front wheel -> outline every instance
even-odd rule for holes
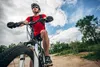
[[[23,45],[19,45],[19,46],[14,47],[7,50],[1,54],[0,55],[0,67],[7,67],[14,59],[22,54],[25,54],[27,55],[31,58],[32,62],[34,58],[33,55],[34,57],[33,52],[29,47]]]

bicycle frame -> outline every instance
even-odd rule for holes
[[[32,48],[34,55],[34,64],[33,62],[34,66],[35,67],[39,67],[39,55],[41,55],[41,53],[44,53],[43,49],[41,45],[41,40],[39,43],[37,40],[37,43],[33,44],[30,44],[32,45],[28,48]],[[20,56],[20,63],[19,67],[24,67],[24,66],[25,62],[24,64],[25,60],[25,55],[23,54],[21,55]],[[26,42],[24,43],[28,43],[30,42]],[[25,44],[23,45],[27,45],[29,44]],[[35,41],[35,42],[36,42],[36,41]]]
[[[32,48],[34,56],[34,64],[33,62],[34,66],[35,67],[39,67],[39,57],[40,53],[44,53],[41,43],[41,41],[35,40],[34,39],[33,30],[31,26],[30,25],[31,29],[31,34],[30,38],[31,38],[29,42],[25,42],[24,45],[26,45],[31,44],[30,48]],[[21,55],[20,56],[20,63],[19,67],[24,67],[24,66],[25,62],[24,64],[25,60],[25,55],[23,54]],[[30,41],[31,41],[31,42],[30,43]],[[26,43],[28,44],[25,44]],[[34,45],[34,43],[35,43],[35,44]],[[44,62],[43,61],[43,63],[44,63]]]

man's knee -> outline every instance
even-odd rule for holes
[[[47,31],[46,30],[42,30],[41,33],[42,34],[46,35],[47,33]]]

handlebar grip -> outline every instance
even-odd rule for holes
[[[8,22],[7,25],[8,28],[14,28],[19,27],[22,23],[21,22],[17,23],[12,22]]]
[[[54,20],[52,16],[48,16],[46,19],[46,22],[50,22]]]
[[[7,25],[8,28],[13,28],[14,24],[14,22],[8,22]]]

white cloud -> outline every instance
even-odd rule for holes
[[[69,4],[74,5],[77,3],[77,0],[65,0],[65,3]]]
[[[58,26],[56,25],[63,26],[64,26],[67,20],[66,21],[67,17],[65,14],[60,8],[63,3],[63,1],[61,0],[18,0],[14,1],[16,0],[12,0],[9,2],[13,5],[12,6],[8,6],[4,4],[3,5],[4,8],[3,9],[5,14],[6,20],[5,18],[5,23],[10,22],[8,21],[13,21],[15,22],[24,20],[28,17],[26,16],[31,16],[33,14],[31,10],[31,5],[33,2],[37,2],[40,6],[42,10],[41,13],[46,13],[44,14],[50,15],[54,17],[54,21],[50,24],[53,26]],[[2,44],[4,44],[13,43],[11,42],[16,43],[22,41],[27,40],[26,36],[25,32],[26,34],[25,29],[25,27],[20,28],[14,29],[13,29],[9,31],[7,31],[3,34],[5,37],[5,39],[0,40],[1,42],[2,40]],[[6,39],[6,43],[5,41]],[[13,33],[10,33],[11,32]]]
[[[4,35],[3,35],[1,40],[0,41],[1,42],[0,45],[2,44],[5,45],[10,45],[12,43],[16,43],[16,44],[20,42],[24,42],[27,41],[27,34],[25,28],[26,27],[21,27],[20,29],[18,28],[12,29],[8,29],[8,31],[5,30],[4,33]]]
[[[100,6],[98,6],[96,10],[98,10],[96,11],[100,10]]]
[[[88,15],[92,15],[91,14],[93,10],[93,8],[86,8],[88,9],[84,8],[81,4],[80,8],[79,6],[76,11],[72,13],[72,14],[69,19],[70,24],[71,23],[76,23],[80,18],[81,20],[84,16]],[[85,10],[85,11],[84,12],[84,10]]]
[[[57,25],[61,26],[64,26],[67,22],[68,24],[67,18],[66,20],[67,17],[64,13],[64,12],[59,9],[60,10],[57,10],[56,14],[54,16],[54,22],[53,20],[50,24],[53,26],[59,26]]]
[[[53,36],[53,34],[51,38],[50,37],[51,40],[50,41],[51,43],[55,43],[59,41],[62,42],[67,42],[68,43],[72,41],[81,40],[81,36],[82,36],[80,32],[79,30],[78,32],[78,28],[74,27],[72,28],[67,29],[69,30],[65,30],[61,32],[60,33]]]
[[[58,34],[64,30],[60,29],[56,31],[56,34]]]
[[[43,2],[41,3],[42,2],[39,3],[41,7],[42,10],[41,13],[45,13],[45,14],[53,16],[54,20],[54,21],[50,23],[52,27],[53,26],[59,26],[57,25],[62,26],[63,26],[67,23],[68,23],[67,19],[67,15],[65,15],[64,10],[63,12],[60,8],[63,3],[63,1],[61,0],[45,0],[44,4]]]
[[[83,8],[79,8],[74,12],[73,12],[70,18],[70,22],[72,23],[73,21],[75,23],[76,22],[83,17]]]
[[[23,0],[19,1],[21,0],[14,1],[16,0],[12,0],[13,6],[14,7],[9,8],[11,7],[5,7],[5,9],[3,10],[7,11],[6,14],[7,18],[8,17],[7,21],[18,21],[25,20],[27,16],[33,15],[32,11],[31,10],[31,6],[30,5],[34,2],[36,2],[40,5],[41,9],[41,13],[43,13],[47,15],[50,15],[54,17],[54,21],[50,24],[53,26],[59,26],[57,25],[62,26],[66,25],[64,24],[68,22],[66,21],[67,17],[64,12],[64,11],[61,10],[60,7],[63,3],[63,1],[61,0],[33,0],[35,1],[31,0]]]

